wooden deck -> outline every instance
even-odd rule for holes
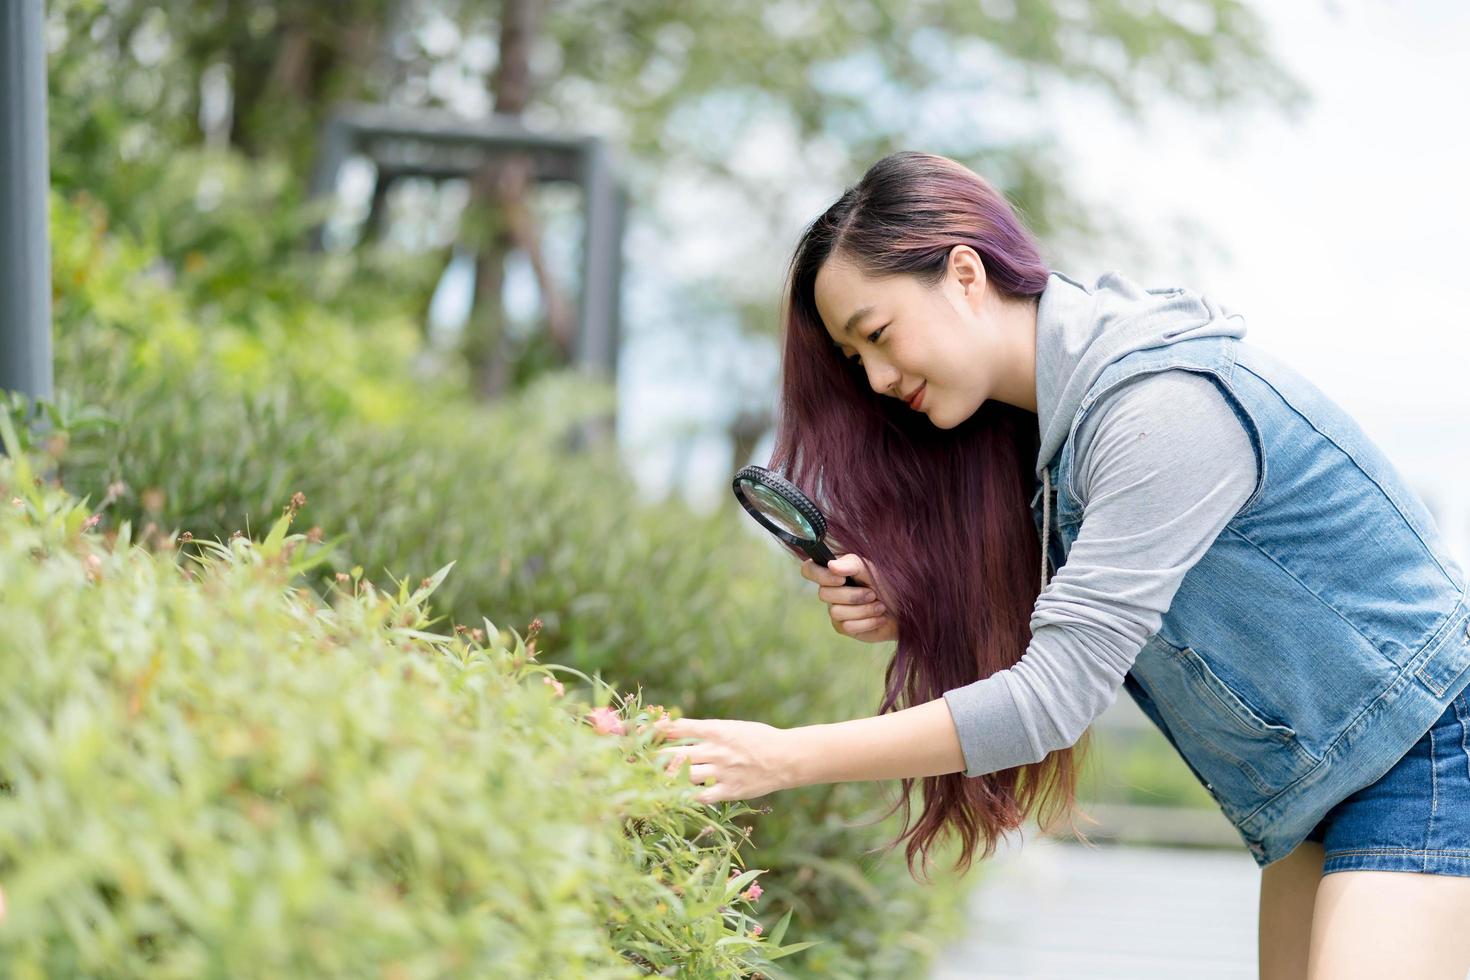
[[[1259,871],[1246,849],[1216,850],[1080,844],[1037,837],[1031,827],[1023,847],[1006,846],[989,862],[985,880],[977,884],[970,913],[971,932],[939,957],[930,980],[1051,980],[1221,978],[1255,978]]]

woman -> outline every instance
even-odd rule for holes
[[[1368,976],[1465,977],[1470,953],[1470,596],[1426,509],[1359,427],[1308,380],[1245,341],[1242,319],[1187,289],[1143,289],[1112,273],[1088,287],[1045,268],[1036,243],[1005,198],[975,173],[943,157],[901,152],[882,159],[803,233],[787,279],[781,413],[772,465],[819,501],[843,554],[825,568],[803,564],[839,633],[870,642],[898,640],[879,717],[790,729],[724,719],[684,719],[664,726],[668,737],[693,740],[670,754],[715,803],[813,783],[894,778],[923,784],[924,813],[905,837],[910,867],[944,829],[961,837],[960,868],[1034,813],[1048,829],[1075,804],[1075,745],[1122,686],[1172,743],[1236,827],[1261,869],[1261,976]]]

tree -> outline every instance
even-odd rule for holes
[[[648,221],[669,176],[737,203],[744,244],[735,244],[717,279],[670,284],[679,305],[715,307],[746,332],[773,334],[772,241],[783,241],[811,183],[853,180],[870,161],[898,147],[919,146],[962,160],[997,182],[1042,236],[1087,235],[1104,227],[1066,191],[1051,150],[994,122],[1028,104],[1042,84],[1058,78],[1099,89],[1135,118],[1152,99],[1170,98],[1208,109],[1257,101],[1291,111],[1306,97],[1267,52],[1261,21],[1242,0],[763,0],[734,4],[704,0],[500,0],[382,0],[324,3],[301,0],[175,0],[171,4],[54,2],[53,105],[59,104],[56,153],[67,183],[103,188],[114,178],[98,120],[113,118],[114,133],[147,131],[133,162],[200,140],[200,99],[207,73],[223,66],[233,95],[228,143],[255,158],[285,161],[304,185],[316,130],[334,98],[350,97],[476,113],[493,107],[540,127],[599,132],[622,148],[634,204]],[[517,249],[528,255],[544,297],[545,337],[558,357],[570,349],[570,315],[541,249],[528,162],[507,158],[477,175],[466,233],[477,247],[477,314],[468,348],[485,394],[503,392],[516,372],[506,348],[501,296],[505,258]],[[799,169],[774,177],[760,165],[779,151]],[[119,208],[137,207],[140,178],[117,195]],[[785,145],[751,152],[764,133],[777,133]],[[449,42],[426,40],[446,24],[454,26]]]

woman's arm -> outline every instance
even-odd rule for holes
[[[926,777],[964,771],[965,763],[957,733],[947,702],[941,697],[927,703],[884,715],[835,723],[804,726],[786,730],[790,741],[788,780],[789,787],[838,782]]]
[[[884,715],[850,721],[785,729],[762,723],[731,719],[663,718],[653,723],[668,739],[693,739],[691,744],[664,747],[656,753],[668,773],[677,773],[687,762],[690,781],[706,788],[694,798],[703,804],[753,799],[773,792],[812,784],[934,776],[965,770],[966,763],[947,701],[941,697],[925,704]]]

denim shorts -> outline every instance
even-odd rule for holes
[[[1424,736],[1381,778],[1338,802],[1305,838],[1323,844],[1325,855],[1323,874],[1338,871],[1361,870],[1409,871],[1470,877],[1470,694],[1463,690]]]

